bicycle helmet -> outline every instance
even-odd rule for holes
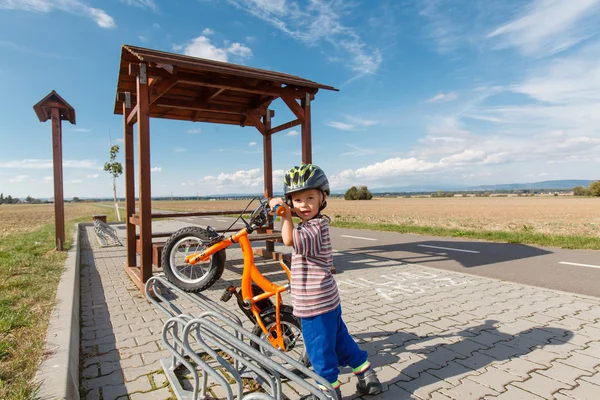
[[[315,189],[319,190],[329,197],[330,193],[330,189],[328,180],[323,170],[315,164],[304,164],[300,166],[295,166],[286,172],[284,176],[284,196],[290,206],[291,206],[291,194],[297,192],[309,189]],[[328,203],[324,200],[319,211],[323,210]]]

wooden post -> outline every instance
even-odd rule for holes
[[[140,246],[140,280],[143,285],[152,275],[152,231],[151,200],[150,146],[149,121],[150,123],[149,110],[149,90],[147,82],[146,68],[146,64],[140,64],[140,73],[136,76],[138,116],[137,120],[138,132],[138,156],[139,188]]]
[[[55,223],[55,241],[57,251],[62,251],[64,248],[65,236],[64,213],[63,180],[62,157],[62,134],[60,112],[58,108],[51,108],[52,130],[53,163],[54,195]]]
[[[126,225],[127,267],[134,267],[137,265],[136,254],[136,226],[130,222],[130,217],[135,214],[135,205],[134,166],[134,149],[133,126],[127,123],[127,103],[123,101],[124,131],[125,180],[126,206],[126,216],[125,221]]]
[[[312,150],[311,127],[311,107],[310,105],[311,101],[310,94],[306,92],[306,96],[301,100],[301,104],[304,111],[304,120],[302,124],[301,135],[302,133],[302,163],[307,164],[312,163]]]
[[[273,187],[272,164],[272,135],[267,133],[271,128],[271,114],[268,108],[266,114],[263,118],[263,122],[265,127],[265,134],[263,134],[263,145],[264,167],[264,195],[267,199],[273,197]],[[268,240],[266,243],[266,251],[274,251],[274,241]],[[268,229],[273,229],[273,220],[269,219]]]
[[[51,120],[52,126],[53,170],[54,190],[55,228],[55,239],[56,249],[60,251],[64,250],[65,236],[64,207],[63,185],[62,126],[62,120],[68,120],[71,124],[75,125],[75,110],[61,97],[53,90],[33,107],[40,122]]]

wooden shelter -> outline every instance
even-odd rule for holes
[[[337,89],[292,75],[210,60],[125,45],[122,48],[114,113],[124,115],[127,255],[126,270],[142,290],[143,285],[152,275],[152,235],[150,151],[149,118],[162,118],[198,122],[206,122],[254,127],[262,134],[264,158],[264,197],[273,197],[272,176],[272,135],[295,126],[301,125],[302,163],[312,163],[311,126],[311,103],[319,89],[333,90]],[[275,99],[282,99],[297,119],[273,127],[271,121],[275,114],[269,107]],[[139,216],[135,215],[133,134],[133,124],[137,124],[138,148]],[[274,256],[274,242],[267,242],[267,247],[260,253],[267,257]],[[136,225],[140,225],[139,244],[139,268],[136,262]]]
[[[41,123],[51,119],[52,122],[53,171],[54,191],[55,225],[55,237],[56,249],[61,252],[64,249],[65,237],[64,212],[63,180],[62,157],[62,120],[66,120],[74,125],[76,124],[75,111],[71,105],[67,102],[53,90],[33,107]]]

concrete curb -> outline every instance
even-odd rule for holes
[[[77,224],[74,234],[71,248],[68,252],[64,270],[59,283],[57,291],[56,304],[51,316],[46,337],[45,353],[50,355],[41,362],[34,380],[39,386],[38,397],[42,399],[80,399],[79,392],[79,363],[80,331],[80,250],[78,241],[81,224]]]

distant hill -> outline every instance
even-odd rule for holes
[[[473,186],[450,184],[435,184],[413,185],[397,187],[374,188],[369,190],[373,193],[396,193],[427,192],[434,192],[439,190],[446,191],[483,191],[506,190],[522,190],[558,189],[560,190],[571,189],[577,186],[583,186],[587,187],[594,180],[551,180],[545,181],[526,183],[496,184]],[[344,194],[346,190],[336,190],[332,193],[339,194]]]
[[[594,180],[551,180],[547,181],[517,184],[519,183],[507,184],[485,185],[471,187],[470,190],[507,190],[530,189],[571,189],[577,186],[583,186],[587,187]]]

